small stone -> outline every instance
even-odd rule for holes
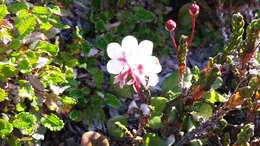
[[[109,146],[109,143],[107,138],[101,134],[97,132],[93,131],[88,131],[90,132],[85,132],[82,136],[81,142],[81,146]]]

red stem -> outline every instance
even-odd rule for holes
[[[171,40],[172,43],[174,48],[175,48],[177,51],[178,47],[176,43],[174,33],[173,35],[174,30],[170,30],[172,31],[169,31],[169,33]]]
[[[192,15],[192,31],[188,39],[188,48],[191,44],[194,36],[195,30],[195,15]]]

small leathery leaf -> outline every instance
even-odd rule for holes
[[[87,131],[89,132],[85,132],[82,136],[81,142],[81,146],[109,146],[109,143],[107,138],[101,134],[97,132],[93,131]]]
[[[126,117],[124,116],[119,115],[114,117],[113,117],[109,119],[107,123],[108,131],[109,135],[110,135],[118,139],[120,139],[124,137],[125,135],[124,131],[115,124],[117,122],[119,122],[126,127],[127,127],[128,123]]]
[[[236,106],[241,105],[241,101],[242,103],[241,98],[241,97],[239,92],[237,92],[231,96],[228,102],[228,106],[231,108],[235,108]]]

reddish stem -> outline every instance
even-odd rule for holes
[[[192,15],[192,31],[188,39],[188,48],[191,44],[194,36],[195,30],[195,15]]]
[[[172,43],[174,48],[175,48],[177,51],[178,47],[176,43],[174,34],[174,30],[170,30],[169,33],[171,40]]]

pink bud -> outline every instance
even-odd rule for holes
[[[200,9],[198,5],[197,5],[195,2],[191,4],[189,8],[189,14],[192,15],[196,16],[199,12],[199,8]]]
[[[174,22],[172,19],[170,19],[165,22],[165,27],[167,31],[170,31],[175,30],[176,26],[175,20]]]

